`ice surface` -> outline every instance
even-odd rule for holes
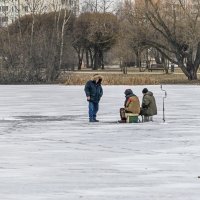
[[[200,86],[163,86],[169,94],[165,102],[166,114],[166,123],[162,123],[162,101],[163,93],[158,86],[147,86],[150,90],[154,92],[158,106],[158,113],[153,122],[137,124],[119,124],[113,123],[119,119],[118,112],[124,101],[124,90],[129,87],[142,99],[141,89],[145,86],[104,86],[104,95],[101,102],[98,117],[101,123],[88,124],[87,103],[83,90],[83,86],[40,85],[18,86],[0,86],[1,95],[0,100],[0,200],[129,200],[200,200],[200,194],[200,156]]]

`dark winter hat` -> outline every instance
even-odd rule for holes
[[[126,95],[134,94],[132,93],[134,92],[130,89],[126,89],[124,93]]]
[[[148,91],[147,87],[146,89],[145,87],[142,91],[143,94],[147,93]]]

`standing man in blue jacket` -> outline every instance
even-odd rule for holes
[[[99,109],[99,102],[103,94],[103,90],[101,84],[102,80],[102,76],[98,74],[95,74],[92,78],[92,79],[87,82],[85,86],[85,91],[87,99],[87,100],[89,103],[89,122],[99,122],[96,118],[97,113]]]

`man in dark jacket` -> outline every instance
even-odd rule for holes
[[[131,89],[126,89],[124,93],[125,95],[125,97],[124,108],[121,108],[120,110],[120,114],[121,120],[117,122],[123,123],[126,123],[126,113],[128,113],[139,114],[140,112],[140,103],[138,98],[133,92]]]
[[[85,92],[87,99],[87,100],[89,103],[89,122],[98,122],[98,120],[96,118],[97,113],[99,109],[99,102],[103,94],[103,90],[101,84],[102,80],[102,76],[98,75],[100,74],[95,74],[92,79],[93,80],[88,81],[85,86]]]
[[[156,101],[154,97],[152,92],[148,91],[147,87],[146,89],[145,87],[142,91],[143,95],[142,104],[141,112],[140,114],[144,116],[148,116],[148,117],[150,116],[157,115],[157,110]]]

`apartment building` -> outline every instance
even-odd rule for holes
[[[28,14],[35,13],[42,13],[54,11],[59,11],[57,10],[64,9],[73,10],[73,12],[77,15],[79,12],[79,0],[36,0],[38,1],[32,0],[0,0],[0,27],[5,26],[12,23],[13,22],[18,18],[21,16]]]
[[[23,14],[26,14],[27,8],[28,7],[23,6],[23,2],[21,2],[18,0],[1,0],[0,3],[0,26],[6,26],[8,24],[13,22],[19,15],[19,13],[23,11]]]
[[[43,1],[44,12],[49,12],[62,9],[66,9],[71,10],[77,15],[79,14],[79,0],[43,0],[44,2]]]

